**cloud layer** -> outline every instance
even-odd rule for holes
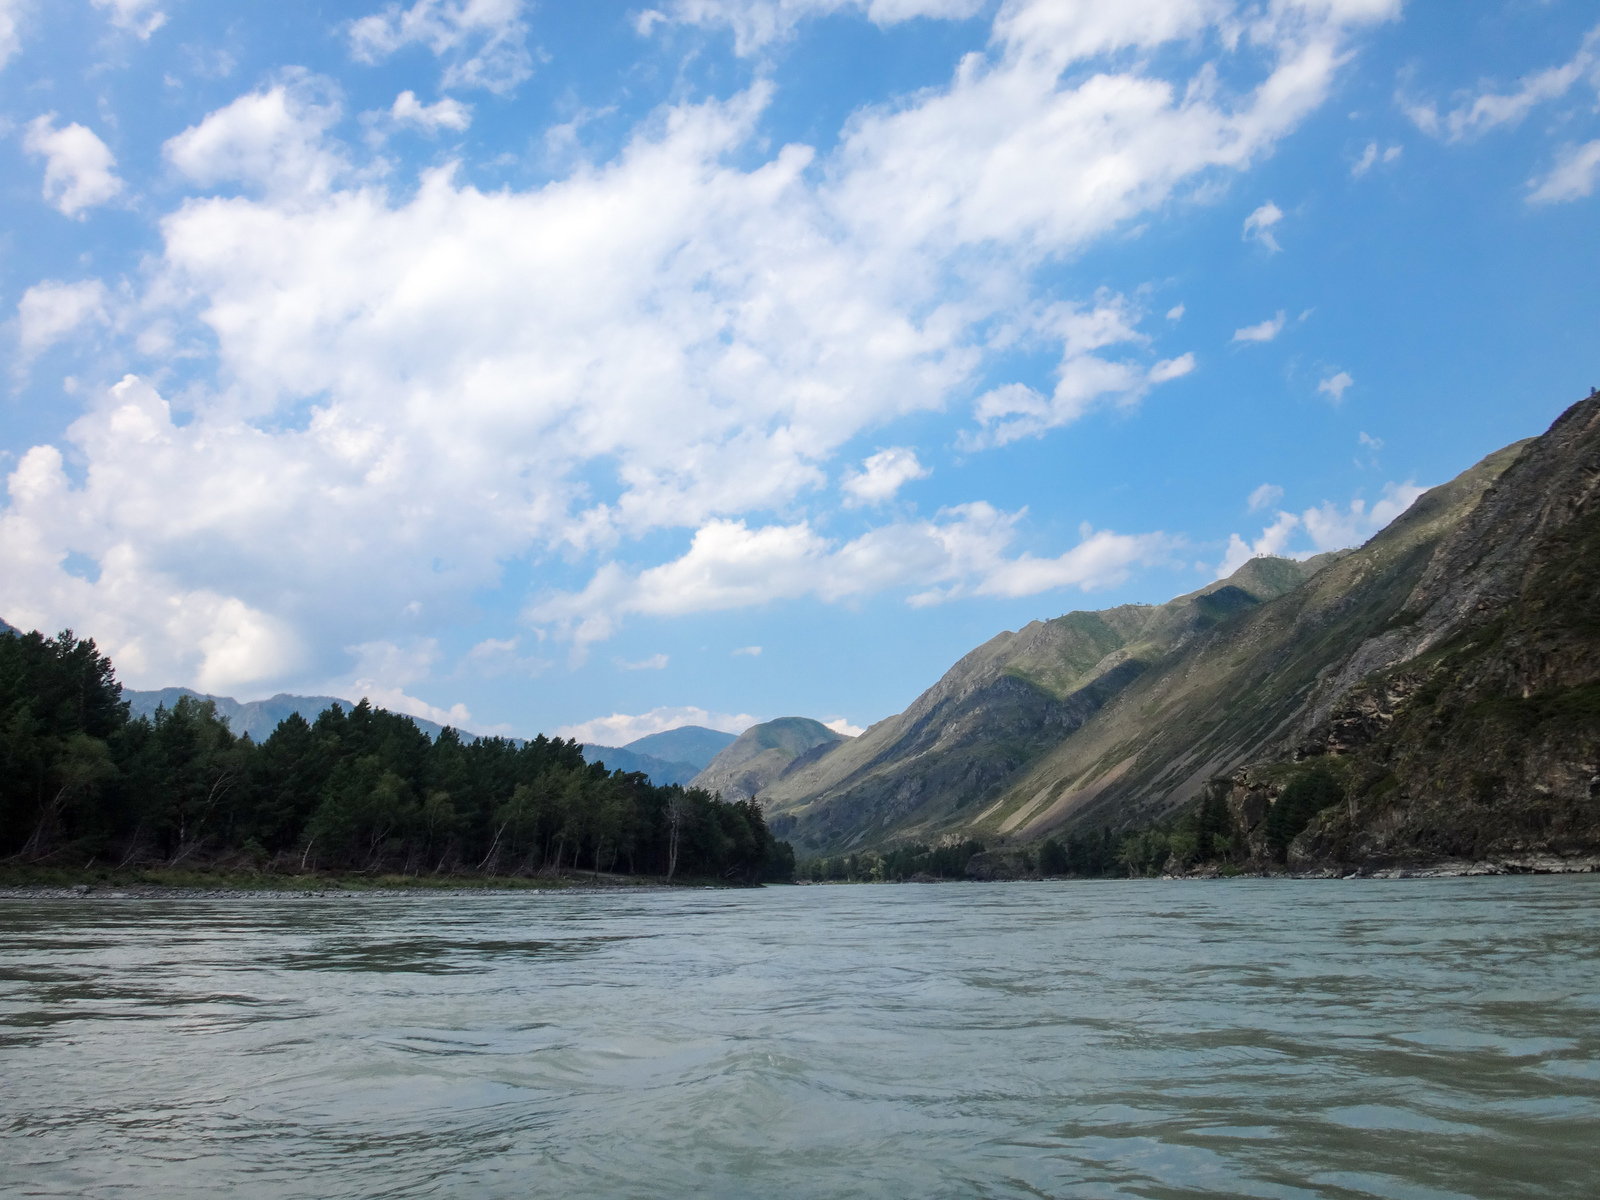
[[[11,620],[73,623],[100,633],[129,681],[246,690],[346,663],[373,636],[401,646],[523,559],[535,565],[527,619],[582,649],[635,616],[667,617],[810,597],[830,602],[891,589],[913,604],[1103,586],[1171,556],[1180,539],[1160,532],[1086,531],[1071,549],[1017,553],[1020,519],[977,498],[922,518],[905,512],[832,533],[838,509],[874,510],[927,468],[908,445],[861,457],[861,442],[913,414],[973,405],[960,449],[975,453],[1068,426],[1103,406],[1126,406],[1198,368],[1194,353],[1157,358],[1139,301],[1113,292],[1063,299],[1038,283],[1051,264],[1175,202],[1197,202],[1268,153],[1331,93],[1353,32],[1398,12],[1398,0],[1279,0],[1265,7],[1200,0],[1069,6],[1012,0],[995,16],[989,52],[966,57],[944,85],[853,116],[825,156],[804,145],[765,146],[761,126],[774,91],[765,77],[728,97],[670,102],[633,130],[618,154],[539,185],[484,191],[449,163],[401,181],[349,139],[339,87],[305,71],[283,70],[166,142],[164,161],[192,192],[160,219],[161,250],[126,298],[93,280],[37,284],[20,319],[33,350],[95,321],[123,337],[132,373],[93,402],[60,446],[36,446],[15,464],[0,521],[0,605]],[[422,0],[384,7],[345,28],[352,56],[375,64],[412,45],[439,56],[443,86],[507,92],[531,70],[519,0]],[[27,149],[45,160],[45,196],[72,217],[123,191],[109,148],[88,128],[42,116],[29,127]],[[809,16],[847,5],[684,2],[662,18],[731,29],[751,54]],[[432,130],[464,128],[465,105],[400,96],[386,119]],[[971,16],[974,4],[878,0],[850,6],[876,21]],[[1021,349],[1057,362],[1049,394],[1006,374],[1005,356]],[[544,563],[586,570],[581,587],[540,583]],[[676,556],[654,562],[638,548],[646,538],[678,539]],[[381,664],[365,680],[375,689],[407,686]],[[178,363],[190,382],[156,385]]]

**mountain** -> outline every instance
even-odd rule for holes
[[[827,852],[899,837],[932,837],[970,823],[981,805],[994,802],[1025,766],[1059,744],[1158,660],[1215,626],[1294,588],[1339,557],[1323,555],[1305,562],[1276,558],[1253,559],[1228,578],[1162,605],[1126,605],[1096,612],[1076,612],[999,635],[964,657],[903,713],[873,725],[858,738],[792,768],[761,793],[774,829],[808,852]]]
[[[622,747],[584,746],[584,758],[590,762],[603,761],[609,769],[646,773],[654,785],[688,784],[723,750],[735,741],[735,735],[699,726],[685,726],[633,740]]]
[[[736,740],[736,735],[719,730],[690,725],[643,737],[627,743],[622,748],[638,754],[650,755],[661,759],[692,764],[698,768],[705,768],[714,757]]]
[[[153,691],[122,690],[122,698],[129,703],[131,716],[153,716],[158,706],[170,708],[183,696],[212,701],[219,716],[225,719],[234,735],[248,734],[256,743],[265,740],[283,719],[297,712],[310,723],[331,705],[338,704],[346,710],[355,707],[350,701],[332,697],[310,697],[280,694],[264,700],[241,703],[231,698],[198,693],[186,688],[171,687]],[[432,739],[444,729],[440,724],[412,716],[415,725]]]
[[[0,619],[0,634],[11,634],[21,636],[21,631],[7,623],[2,619]]]
[[[674,783],[687,785],[699,772],[700,767],[692,762],[667,760],[653,755],[633,751],[631,742],[629,747],[586,746],[582,748],[585,761],[591,763],[602,762],[610,770],[622,770],[626,772],[641,772],[647,775],[654,786],[666,786]]]
[[[810,718],[790,717],[752,726],[717,755],[692,781],[692,785],[720,795],[726,801],[746,800],[764,793],[787,774],[817,761],[851,740]]]
[[[763,792],[773,830],[807,853],[958,834],[1019,846],[1062,831],[1127,830],[1159,821],[1200,799],[1220,802],[1253,857],[1264,858],[1277,801],[1308,780],[1321,779],[1319,799],[1285,831],[1288,861],[1301,867],[1397,864],[1452,858],[1516,861],[1600,851],[1600,394],[1567,410],[1544,436],[1504,448],[1423,497],[1361,549],[1302,566],[1258,559],[1226,582],[1151,610],[1078,613],[997,638],[968,656],[908,710]]]

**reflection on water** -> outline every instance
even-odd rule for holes
[[[0,1193],[45,1196],[934,1196],[1570,1197],[1600,1195],[1600,879],[1570,878],[1387,882],[1072,883],[767,889],[759,892],[185,900],[0,900]]]

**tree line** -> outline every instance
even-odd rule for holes
[[[448,727],[432,741],[409,717],[361,703],[346,711],[336,704],[310,721],[291,714],[262,742],[234,735],[210,702],[187,697],[149,717],[131,718],[109,658],[68,629],[51,639],[39,634],[0,634],[0,856],[13,862],[124,867],[207,863],[297,871],[323,868],[412,874],[530,874],[583,870],[675,877],[712,877],[748,884],[794,877],[793,849],[773,836],[755,802],[728,803],[699,789],[653,786],[647,777],[585,762],[579,742],[541,736],[524,743],[497,737],[466,739]]]

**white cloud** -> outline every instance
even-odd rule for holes
[[[1093,308],[1057,305],[1039,322],[1042,331],[1061,340],[1064,352],[1056,368],[1056,385],[1048,398],[1027,385],[1012,383],[991,390],[979,397],[973,408],[981,430],[963,434],[959,443],[964,450],[999,446],[1075,422],[1104,399],[1120,407],[1135,404],[1150,387],[1188,374],[1196,364],[1191,353],[1147,367],[1135,361],[1109,359],[1099,352],[1114,345],[1146,343],[1147,339],[1136,330],[1137,315],[1122,297],[1101,296]]]
[[[19,303],[19,342],[23,360],[31,359],[90,319],[96,319],[103,323],[107,320],[105,287],[99,279],[70,283],[46,280],[28,289]]]
[[[387,688],[371,681],[357,681],[354,690],[358,697],[367,699],[372,706],[385,708],[390,711],[425,719],[441,725],[476,732],[477,728],[469,710],[459,702],[446,709],[434,705],[425,700],[410,695],[398,688]]]
[[[1256,241],[1274,253],[1281,251],[1281,247],[1271,229],[1282,220],[1284,214],[1275,203],[1268,201],[1253,211],[1246,219],[1243,225],[1243,239]]]
[[[1375,452],[1382,449],[1384,444],[1383,440],[1368,434],[1364,431],[1360,431],[1358,438],[1358,443],[1363,446],[1367,447]]]
[[[342,117],[336,89],[332,82],[296,69],[265,90],[244,95],[166,142],[162,150],[169,162],[189,180],[204,187],[230,182],[256,186],[277,199],[326,192],[349,166],[342,152],[328,146],[323,134]],[[184,219],[184,210],[168,221]]]
[[[1386,484],[1381,499],[1368,508],[1364,499],[1356,498],[1343,510],[1331,501],[1297,514],[1280,511],[1273,523],[1262,530],[1261,536],[1252,543],[1235,533],[1231,535],[1228,548],[1216,574],[1217,579],[1226,578],[1252,558],[1269,555],[1304,559],[1323,552],[1356,546],[1366,541],[1402,513],[1426,490],[1408,481],[1404,484]],[[1311,548],[1291,549],[1290,544],[1296,532],[1303,532],[1312,544]]]
[[[1186,307],[1183,303],[1179,303],[1167,311],[1166,318],[1172,322],[1177,322],[1182,319],[1186,311]]]
[[[642,660],[632,661],[617,660],[616,664],[620,669],[629,671],[646,670],[662,670],[668,665],[669,656],[663,653],[658,653]]]
[[[417,0],[408,7],[392,2],[380,12],[352,21],[348,28],[351,55],[359,61],[374,65],[409,44],[423,44],[448,64],[441,85],[446,88],[479,87],[503,95],[532,75],[531,59],[525,46],[524,0]]]
[[[850,723],[847,718],[841,716],[822,721],[825,727],[842,736],[851,738],[858,737],[865,732],[865,728]]]
[[[58,130],[54,126],[55,113],[39,116],[28,124],[22,143],[28,154],[46,158],[46,165],[42,193],[44,198],[66,216],[79,217],[85,209],[104,204],[122,192],[125,183],[115,174],[116,160],[107,146],[92,130],[74,122]]]
[[[412,126],[433,137],[443,128],[461,132],[469,128],[473,107],[449,97],[443,98],[431,105],[422,104],[411,90],[399,93],[388,115],[396,126]]]
[[[671,562],[633,573],[613,561],[600,569],[581,593],[550,593],[529,606],[528,619],[571,640],[580,655],[588,644],[610,637],[628,614],[667,616],[744,608],[810,595],[829,603],[890,588],[921,587],[908,601],[917,607],[968,594],[1017,597],[1075,585],[1085,591],[1122,582],[1134,566],[1165,562],[1178,541],[1163,534],[1125,535],[1083,529],[1080,545],[1055,558],[1040,558],[1027,553],[1009,559],[1004,553],[1021,513],[1005,514],[981,502],[941,511],[938,521],[903,522],[875,529],[841,546],[817,534],[807,522],[750,529],[743,521],[715,520],[698,529],[686,554]]]
[[[1352,165],[1351,175],[1358,178],[1364,175],[1380,161],[1386,165],[1400,159],[1404,149],[1397,143],[1380,152],[1376,141],[1368,143],[1360,159]]]
[[[860,469],[848,472],[840,484],[841,490],[845,493],[847,506],[880,504],[892,498],[904,483],[928,477],[932,471],[922,466],[912,448],[892,447],[876,453],[864,460]]]
[[[675,0],[662,10],[650,9],[637,16],[634,27],[641,36],[649,36],[655,23],[673,22],[731,29],[734,35],[736,53],[744,57],[788,36],[806,19],[846,11],[859,11],[881,28],[918,17],[964,19],[978,14],[988,0]]]
[[[1385,485],[1382,498],[1368,508],[1363,500],[1355,499],[1343,510],[1329,501],[1317,508],[1306,510],[1301,516],[1301,520],[1317,551],[1321,552],[1358,545],[1386,526],[1409,507],[1426,490],[1409,482],[1399,485],[1392,483]]]
[[[504,639],[489,638],[473,646],[467,655],[464,665],[471,672],[486,678],[514,674],[536,676],[554,664],[535,655],[524,655],[521,650],[519,637]]]
[[[1176,358],[1160,361],[1153,365],[1148,373],[1148,380],[1154,384],[1164,383],[1187,375],[1195,369],[1196,361],[1193,352],[1188,352]]]
[[[1518,124],[1536,105],[1563,97],[1577,84],[1585,81],[1600,87],[1600,25],[1586,35],[1572,59],[1565,63],[1522,78],[1515,90],[1507,93],[1485,92],[1441,115],[1436,104],[1413,101],[1401,94],[1397,99],[1403,111],[1426,133],[1453,142],[1480,135],[1500,126]]]
[[[1250,511],[1257,511],[1277,502],[1284,494],[1284,489],[1280,486],[1268,483],[1264,483],[1251,492],[1248,498],[1248,507]]]
[[[1280,310],[1275,316],[1256,325],[1241,328],[1236,330],[1232,338],[1232,342],[1263,343],[1273,341],[1286,325],[1286,313]]]
[[[1261,536],[1253,543],[1248,543],[1236,533],[1231,535],[1229,545],[1216,577],[1222,579],[1230,576],[1253,557],[1285,555],[1287,545],[1293,533],[1301,524],[1300,518],[1290,512],[1280,512],[1272,524],[1263,529]],[[1294,557],[1308,557],[1309,553],[1289,556]]]
[[[290,72],[218,110],[166,144],[175,172],[202,187],[241,183],[247,194],[189,197],[165,216],[138,307],[170,328],[154,370],[182,366],[186,417],[175,424],[163,398],[136,378],[95,399],[64,440],[85,471],[38,503],[23,486],[1,512],[4,612],[61,616],[129,647],[142,621],[154,624],[127,667],[130,682],[192,682],[203,669],[205,624],[257,622],[284,649],[239,657],[266,681],[321,667],[355,641],[402,638],[415,626],[405,607],[447,612],[521,556],[536,563],[536,588],[556,585],[545,563],[623,561],[651,530],[734,531],[721,549],[773,559],[774,579],[738,578],[737,557],[599,567],[592,634],[641,605],[668,614],[797,595],[859,596],[880,587],[996,594],[1112,579],[1162,544],[1110,533],[1059,556],[1006,558],[1013,516],[976,504],[913,524],[891,523],[838,546],[786,514],[822,495],[843,447],[898,420],[984,390],[972,445],[1040,435],[1101,404],[1127,404],[1194,361],[1187,355],[1154,364],[1134,311],[1116,296],[1053,305],[1043,270],[1129,223],[1251,167],[1325,100],[1349,54],[1349,32],[1398,11],[1394,2],[1233,7],[1201,0],[1177,5],[1005,6],[990,50],[899,107],[859,112],[824,157],[802,145],[765,149],[759,130],[770,81],[724,100],[666,105],[640,124],[614,157],[536,186],[483,191],[438,168],[387,192],[334,136],[340,108],[330,84]],[[476,41],[449,42],[471,5],[385,9],[360,41],[375,58],[439,17],[445,55],[475,53]],[[986,375],[1009,352],[989,339],[997,328],[1061,361],[1049,396]],[[68,549],[93,555],[106,569],[94,586],[60,569]],[[1233,57],[1215,74],[1195,47]]]
[[[1325,378],[1319,382],[1317,392],[1329,395],[1335,405],[1342,403],[1342,399],[1345,392],[1355,382],[1347,372],[1341,371],[1330,377]]]
[[[1554,168],[1547,174],[1529,181],[1530,193],[1527,201],[1532,204],[1549,204],[1566,202],[1591,196],[1600,177],[1600,138],[1580,146],[1568,147],[1562,151]]]
[[[757,719],[749,714],[713,713],[697,706],[659,707],[646,713],[635,715],[615,713],[610,716],[558,727],[553,736],[580,741],[585,746],[594,745],[620,747],[646,736],[692,725],[738,734],[757,723]]]
[[[28,0],[0,0],[0,68],[4,67],[20,50],[21,44],[19,25],[21,19],[31,6]]]
[[[738,656],[759,657],[762,652],[762,647],[758,645],[752,645],[734,649],[731,653],[734,656]]]
[[[162,0],[91,0],[95,8],[109,11],[112,24],[119,28],[132,33],[142,40],[146,40],[167,21],[167,15],[157,6]]]

